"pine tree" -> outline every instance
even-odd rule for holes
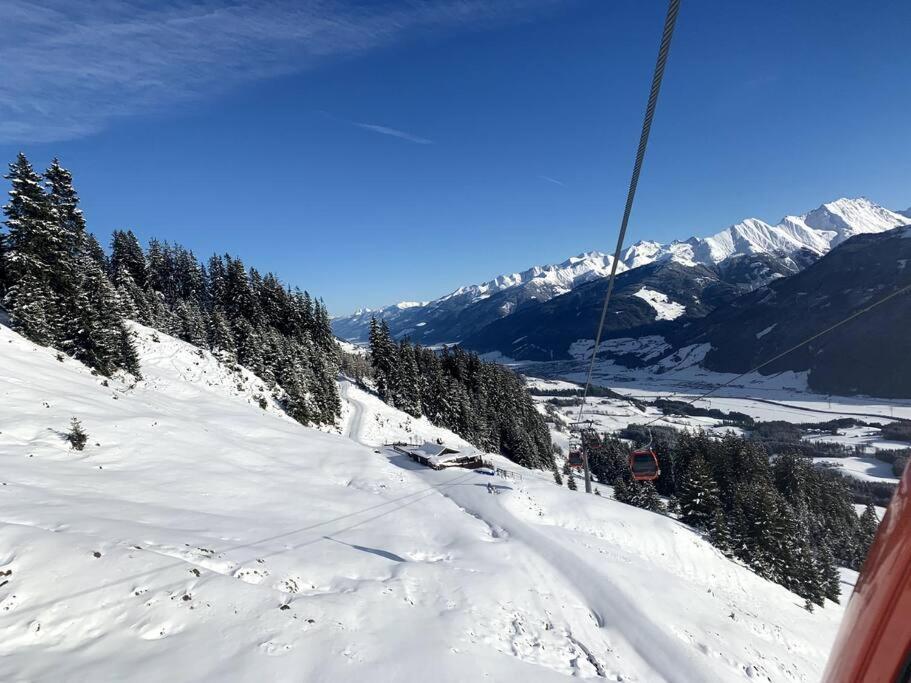
[[[655,512],[663,511],[663,505],[657,490],[651,482],[645,482],[627,481],[625,476],[617,479],[614,485],[615,489],[614,495],[615,499],[626,504]]]
[[[559,470],[555,464],[552,469],[553,476],[556,484],[562,487],[563,483],[563,480]]]
[[[86,241],[85,223],[70,172],[62,167],[56,157],[45,173],[48,201],[53,208],[56,221],[56,240],[55,247],[45,260],[49,271],[50,286],[60,303],[57,341],[62,342],[73,337],[77,324],[76,320],[77,314],[73,307],[79,285],[79,265],[85,251]]]
[[[118,330],[118,340],[120,363],[120,367],[127,372],[131,374],[138,380],[142,379],[139,357],[132,340],[132,335],[122,321]]]
[[[179,303],[177,307],[178,329],[178,337],[196,346],[203,347],[207,345],[207,333],[205,324],[202,313],[196,304],[185,300]]]
[[[394,401],[394,386],[396,371],[395,349],[390,336],[388,326],[385,321],[378,322],[374,317],[371,322],[369,342],[371,358],[378,396],[387,403]]]
[[[868,502],[860,518],[857,537],[857,552],[860,564],[865,559],[867,555],[875,537],[879,522],[874,505]]]
[[[4,302],[14,327],[39,344],[55,344],[63,338],[62,324],[65,319],[65,311],[53,287],[55,274],[53,266],[57,266],[66,241],[58,223],[57,212],[43,188],[40,176],[36,173],[24,155],[20,153],[16,161],[9,165],[9,172],[5,177],[11,182],[10,201],[3,207],[8,231],[4,241],[2,274],[6,281]]]
[[[613,496],[616,501],[628,504],[631,504],[631,500],[633,499],[633,493],[630,484],[624,476],[620,476],[615,479],[613,483],[614,494]]]
[[[708,529],[708,537],[711,543],[722,552],[725,556],[729,557],[733,556],[733,542],[727,521],[721,508],[719,507],[714,511],[711,523]]]
[[[781,551],[783,535],[779,512],[781,504],[777,493],[768,481],[761,480],[738,488],[735,517],[737,524],[738,543],[735,547],[736,556],[751,566],[760,575],[775,582],[782,582],[780,568],[783,560]]]
[[[576,481],[575,474],[570,470],[567,477],[567,486],[569,490],[576,491],[578,488]]]
[[[420,394],[420,386],[418,370],[413,347],[405,340],[401,340],[398,351],[398,362],[396,366],[395,397],[395,405],[405,412],[415,417],[420,417],[422,413]]]
[[[123,279],[127,277],[141,290],[145,290],[148,285],[148,267],[145,255],[135,235],[130,230],[126,231],[115,230],[111,239],[110,276],[115,286],[119,286],[123,283]]]
[[[96,262],[102,270],[108,273],[110,272],[110,268],[108,259],[103,249],[95,236],[90,233],[85,233],[83,253]]]
[[[69,433],[67,435],[67,439],[74,450],[82,451],[87,443],[88,437],[79,420],[74,416],[71,421],[71,425]]]
[[[310,358],[311,375],[312,379],[309,388],[317,407],[317,422],[332,423],[334,419],[340,412],[340,400],[337,388],[337,371],[330,358],[318,351],[311,348],[306,355]]]
[[[37,277],[31,271],[27,271],[15,280],[8,288],[3,302],[10,315],[13,327],[38,344],[49,345],[55,343],[55,331],[52,319],[49,319],[49,313],[56,309],[55,297],[45,282]]]
[[[210,317],[208,322],[207,337],[209,348],[224,361],[230,361],[235,359],[236,348],[232,332],[228,323],[221,311],[215,310]]]
[[[679,489],[680,518],[684,523],[697,528],[708,529],[715,512],[720,506],[718,486],[713,479],[706,463],[702,456],[697,454],[690,462]]]
[[[83,257],[75,306],[77,312],[77,329],[67,349],[74,357],[105,375],[109,375],[127,365],[138,367],[135,351],[128,350],[133,346],[128,337],[123,335],[124,323],[120,314],[120,306],[115,290],[96,262],[88,257]]]
[[[821,567],[823,592],[826,598],[827,598],[838,604],[841,590],[840,585],[840,577],[831,548],[824,542],[821,546],[818,560]]]
[[[234,337],[238,362],[256,375],[263,369],[263,360],[261,354],[261,338],[248,319],[242,317],[234,320]]]

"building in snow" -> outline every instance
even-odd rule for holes
[[[472,448],[460,451],[434,442],[425,442],[419,445],[399,443],[391,445],[395,451],[408,456],[413,460],[425,466],[438,470],[450,467],[461,467],[471,469],[475,469],[485,465],[480,453]]]

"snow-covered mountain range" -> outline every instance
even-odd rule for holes
[[[354,341],[366,341],[370,319],[374,316],[387,322],[396,336],[408,335],[417,340],[432,343],[457,341],[489,322],[512,312],[528,300],[545,301],[570,291],[581,284],[607,276],[610,272],[613,256],[601,252],[593,251],[571,257],[559,264],[533,267],[522,272],[501,275],[487,282],[460,287],[449,294],[429,302],[402,302],[375,310],[364,308],[351,315],[333,319],[333,325],[336,335],[343,339]],[[461,316],[463,309],[480,304],[475,315]],[[617,267],[618,273],[629,269],[622,262]],[[454,318],[462,317],[456,326]]]
[[[768,271],[765,278],[757,277],[752,285],[759,286],[774,278],[803,267],[853,235],[882,232],[908,223],[911,208],[904,212],[893,211],[862,197],[837,199],[804,214],[787,216],[774,226],[759,219],[749,218],[707,237],[695,237],[666,244],[650,241],[640,241],[626,249],[617,269],[618,273],[661,262],[670,262],[691,268],[702,266],[712,269],[721,266],[722,272],[738,270],[729,264],[740,261],[757,270],[752,257],[767,257],[758,269]],[[502,275],[482,284],[464,286],[444,296],[429,302],[404,302],[376,310],[363,309],[352,315],[336,318],[332,324],[339,338],[355,341],[366,341],[370,317],[384,318],[395,336],[408,336],[417,341],[428,344],[462,341],[480,333],[487,325],[513,314],[525,305],[544,302],[572,291],[581,285],[598,280],[609,274],[612,256],[593,250],[570,258],[559,264],[534,267],[520,273]],[[778,262],[777,267],[769,268],[769,259]]]

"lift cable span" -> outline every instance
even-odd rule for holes
[[[583,421],[584,410],[593,374],[595,362],[614,285],[617,267],[621,256],[622,250],[646,149],[677,17],[679,10],[680,0],[670,0],[666,16],[641,133],[622,220],[612,264],[605,298],[594,344],[586,382],[581,401],[578,422]],[[587,461],[584,457],[586,493],[591,493],[590,475]]]

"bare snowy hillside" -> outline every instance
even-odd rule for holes
[[[344,387],[347,413],[340,429],[352,439],[304,428],[279,412],[255,376],[229,370],[209,354],[158,332],[135,326],[145,380],[133,386],[92,375],[84,366],[0,328],[0,679],[40,681],[424,680],[432,670],[435,681],[499,680],[554,681],[570,676],[630,681],[814,680],[820,675],[842,611],[836,604],[808,613],[797,596],[728,560],[695,533],[666,517],[555,486],[549,474],[524,470],[494,457],[522,478],[496,479],[475,471],[429,471],[373,444],[405,435],[458,439],[392,409],[353,387]],[[75,415],[90,435],[84,451],[71,451],[64,435]],[[492,480],[500,495],[486,492]]]

